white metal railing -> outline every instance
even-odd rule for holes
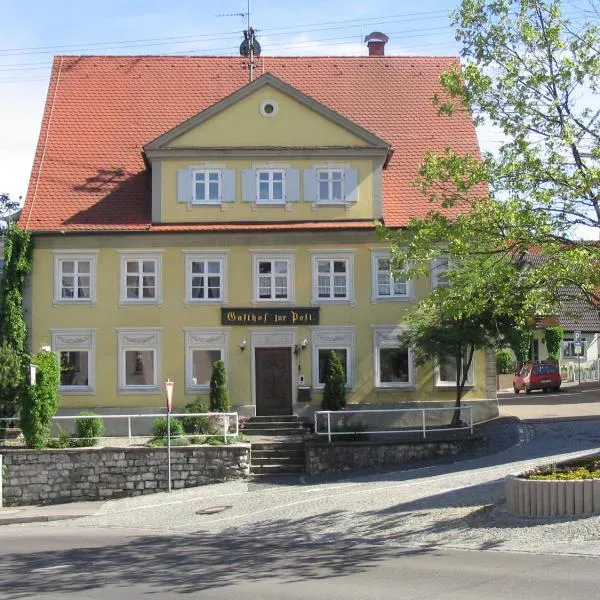
[[[332,436],[340,435],[373,434],[416,433],[422,433],[423,439],[427,438],[427,430],[426,413],[431,412],[468,411],[469,415],[469,423],[459,427],[429,427],[437,431],[470,430],[471,436],[473,433],[473,415],[471,406],[461,406],[460,408],[452,407],[418,408],[394,409],[376,409],[354,410],[330,411],[316,411],[314,414],[314,430],[316,435],[327,435],[329,443],[332,441]],[[355,414],[362,415],[375,414],[379,415],[392,414],[399,414],[402,413],[422,413],[421,418],[421,426],[418,428],[411,428],[399,427],[391,429],[362,429],[354,431],[350,430],[344,431],[336,431],[332,429],[332,416],[343,419],[347,415]],[[319,431],[319,415],[325,416],[326,431]]]
[[[591,381],[600,381],[600,360],[579,360],[573,359],[563,362],[561,365],[561,375],[563,380],[576,382]]]
[[[146,435],[134,435],[132,425],[132,419],[143,419],[166,418],[166,413],[139,413],[137,414],[105,414],[83,415],[63,415],[53,417],[52,422],[69,421],[73,421],[81,419],[91,419],[100,418],[104,420],[127,420],[127,435],[108,435],[95,437],[87,437],[84,439],[118,439],[125,438],[129,439],[134,438],[150,439],[154,436]],[[226,443],[228,437],[236,437],[239,433],[239,417],[237,412],[229,413],[171,413],[171,418],[198,417],[206,417],[212,419],[216,424],[220,425],[221,430],[217,433],[209,433],[187,434],[183,436],[172,436],[173,438],[180,437],[184,437],[196,435],[204,437],[223,437]],[[0,418],[0,422],[18,421],[18,418]]]

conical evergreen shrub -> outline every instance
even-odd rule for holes
[[[231,412],[231,405],[227,387],[227,378],[224,361],[218,360],[213,363],[213,369],[210,381],[210,412]]]
[[[329,352],[327,362],[324,389],[322,403],[323,410],[341,410],[346,404],[346,377],[341,360],[337,354],[333,350]]]

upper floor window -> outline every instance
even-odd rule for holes
[[[55,284],[54,301],[58,303],[91,303],[95,301],[96,259],[96,253],[77,252],[55,253],[54,258]]]
[[[120,299],[121,303],[160,303],[161,299],[161,255],[153,252],[139,252],[135,253],[121,253],[121,286]]]
[[[449,263],[450,263],[448,255],[442,255],[433,260],[431,273],[432,277],[432,284],[433,288],[448,287],[450,282],[448,277]]]
[[[344,202],[344,185],[343,187],[344,174],[342,170],[336,169],[322,169],[318,171],[318,200],[321,202],[329,202],[333,203]]]
[[[275,255],[255,254],[253,258],[254,284],[254,302],[279,301],[289,302],[293,301],[293,256],[288,254],[282,255]]]
[[[323,302],[347,302],[353,300],[352,270],[353,262],[351,254],[334,252],[330,254],[318,254],[313,256],[313,295],[312,302],[317,304]]]
[[[193,194],[193,203],[219,203],[221,200],[221,171],[202,170],[193,172]]]
[[[210,253],[198,251],[185,251],[186,261],[186,303],[195,303],[222,302],[226,300],[226,273],[227,257],[226,253]]]
[[[407,299],[410,297],[410,281],[406,278],[393,274],[392,269],[392,262],[389,250],[385,249],[374,249],[372,252],[372,300]]]
[[[284,170],[278,169],[259,169],[256,171],[257,185],[257,192],[256,197],[258,202],[284,202],[285,196],[285,181]]]

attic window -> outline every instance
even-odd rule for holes
[[[278,111],[278,104],[275,100],[268,99],[261,102],[260,107],[260,111],[263,116],[268,118],[272,117],[276,115]]]

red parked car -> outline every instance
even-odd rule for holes
[[[520,372],[515,374],[513,380],[513,388],[516,395],[523,389],[528,395],[533,389],[538,389],[559,391],[562,382],[559,370],[558,364],[554,362],[540,362],[542,363],[526,364],[522,367]]]

